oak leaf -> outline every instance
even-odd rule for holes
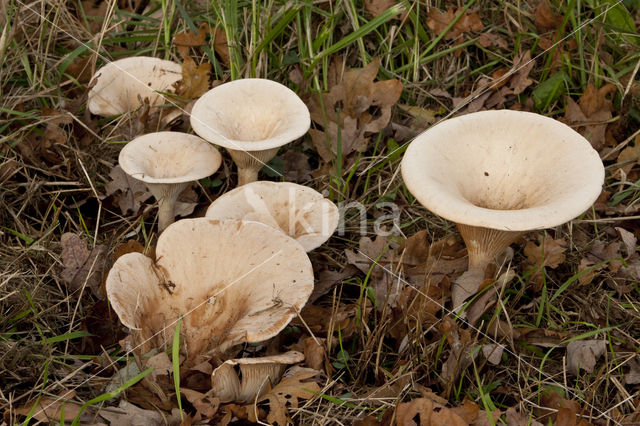
[[[317,375],[318,371],[310,371],[300,370],[291,377],[285,377],[267,393],[258,399],[258,402],[268,401],[270,410],[267,416],[267,421],[271,424],[275,424],[283,426],[289,424],[290,420],[287,407],[298,408],[298,399],[304,400],[312,398],[316,393],[320,392],[320,387],[312,378]]]
[[[90,288],[95,295],[103,298],[99,291],[105,266],[106,256],[106,247],[103,245],[97,245],[91,249],[87,249],[87,243],[79,236],[73,233],[64,233],[61,237],[61,242],[62,252],[61,256],[64,269],[61,276],[72,291],[76,291],[85,285]]]
[[[210,81],[209,77],[211,70],[211,64],[208,62],[204,62],[197,66],[191,57],[186,57],[183,62],[182,67],[182,79],[175,83],[175,93],[184,98],[193,99],[198,98],[210,89]]]
[[[613,84],[607,84],[598,89],[590,83],[577,103],[568,97],[564,120],[586,138],[596,150],[602,149],[605,145],[605,136],[607,123],[612,117],[612,99],[613,95],[617,89]]]

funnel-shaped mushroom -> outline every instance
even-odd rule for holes
[[[143,354],[154,348],[162,348],[171,343],[177,320],[181,317],[181,331],[187,358],[184,365],[192,366],[210,358],[219,356],[232,346],[245,342],[260,342],[275,336],[305,304],[313,288],[313,270],[309,259],[301,245],[280,231],[258,222],[222,221],[200,218],[182,220],[170,225],[158,239],[155,261],[139,253],[126,254],[117,259],[106,280],[106,290],[110,303],[124,325],[131,329]]]
[[[190,183],[211,175],[218,169],[221,163],[221,155],[212,145],[196,136],[178,132],[158,132],[144,135],[134,139],[125,145],[119,155],[119,164],[125,173],[145,183],[158,202],[159,209],[158,218],[158,228],[161,233],[175,218],[174,210],[176,201],[179,195]]]
[[[310,114],[305,104],[292,90],[281,84],[271,80],[254,78],[233,81],[217,86],[206,93],[194,104],[191,114],[191,124],[195,132],[204,139],[227,149],[238,168],[239,186],[256,180],[260,169],[275,156],[280,147],[304,135],[310,127]]]
[[[456,223],[468,248],[470,269],[482,269],[524,231],[547,228],[563,224],[587,210],[600,194],[604,178],[604,167],[598,155],[587,140],[569,127],[553,119],[536,114],[507,110],[479,112],[444,121],[422,133],[409,146],[402,160],[402,176],[407,187],[420,203],[432,212]]]
[[[88,108],[92,114],[107,116],[122,114],[136,109],[141,106],[141,100],[148,99],[150,106],[155,106],[164,102],[163,96],[159,93],[169,90],[174,83],[182,79],[181,65],[177,63],[152,57],[142,57],[130,57],[111,62],[98,70],[91,80],[93,85],[88,94]]]
[[[308,252],[323,244],[333,233],[338,225],[339,213],[336,205],[311,188],[292,183],[281,183],[262,181],[256,181],[242,186],[224,194],[214,201],[207,210],[206,217],[214,219],[231,219],[254,220],[271,226],[282,231],[298,241]]]
[[[213,395],[223,402],[230,402],[247,403],[260,396],[278,382],[287,366],[304,361],[304,356],[301,352],[291,351],[279,355],[257,358],[244,358],[227,360],[212,372],[211,380]],[[239,373],[235,370],[235,366],[239,366]]]

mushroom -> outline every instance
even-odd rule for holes
[[[456,223],[468,250],[470,270],[481,270],[525,231],[552,227],[565,223],[587,210],[600,194],[604,178],[604,168],[598,154],[586,139],[563,123],[538,114],[508,110],[475,112],[441,122],[419,135],[411,143],[402,160],[402,175],[407,188],[423,206],[440,216]]]
[[[244,185],[222,195],[211,204],[206,213],[206,217],[214,219],[232,219],[253,220],[264,223],[282,231],[298,241],[304,248],[308,252],[320,246],[332,235],[338,225],[339,213],[336,205],[311,188],[299,184],[280,182],[257,181]]]
[[[121,114],[134,110],[141,106],[141,101],[147,98],[150,106],[156,106],[164,102],[164,98],[160,92],[169,90],[174,83],[182,79],[181,65],[177,63],[152,57],[139,56],[126,58],[111,62],[98,70],[93,76],[89,93],[87,106],[91,113],[102,116],[109,116]]]
[[[191,124],[195,132],[207,141],[226,148],[238,168],[238,186],[257,180],[259,170],[274,157],[280,147],[304,135],[310,127],[310,114],[305,104],[292,90],[277,82],[265,79],[252,78],[232,81],[213,88],[196,101],[191,112]]]
[[[134,178],[144,182],[158,202],[158,228],[160,233],[174,221],[175,216],[174,212],[176,201],[179,195],[190,183],[211,175],[218,169],[221,163],[221,155],[212,145],[196,136],[178,132],[158,132],[147,134],[136,138],[126,144],[119,154],[119,163],[124,172]]]
[[[181,338],[184,342],[185,366],[192,367],[207,360],[221,358],[227,350],[238,344],[264,341],[278,334],[302,308],[311,294],[314,281],[311,262],[300,244],[280,231],[260,223],[232,220],[220,221],[203,218],[181,220],[169,226],[158,238],[155,262],[141,253],[128,253],[118,258],[109,273],[106,282],[106,292],[111,305],[123,324],[131,330],[142,355],[155,348],[163,350],[171,344],[177,320],[181,318]]]
[[[302,353],[295,351],[290,351],[283,354],[258,358],[243,358],[227,360],[213,371],[211,376],[212,394],[223,402],[249,403],[263,394],[279,381],[287,365],[303,362],[305,358]],[[239,367],[239,373],[235,368]]]

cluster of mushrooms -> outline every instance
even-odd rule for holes
[[[256,181],[259,169],[275,155],[279,147],[302,136],[310,126],[309,110],[294,92],[279,83],[262,79],[244,79],[220,85],[206,93],[194,104],[191,114],[191,125],[201,137],[179,132],[154,132],[137,137],[126,144],[119,154],[119,164],[128,175],[145,183],[158,202],[159,233],[154,260],[141,253],[128,253],[117,259],[107,277],[106,290],[109,301],[123,324],[131,330],[138,357],[171,347],[174,332],[180,320],[182,370],[210,371],[212,394],[224,401],[250,401],[279,379],[286,365],[301,362],[304,355],[294,351],[269,357],[246,359],[229,359],[240,344],[262,342],[278,334],[302,308],[313,290],[314,279],[312,266],[307,253],[325,242],[337,228],[339,216],[336,205],[311,188],[291,183]],[[137,109],[146,101],[151,106],[160,106],[167,101],[160,95],[181,79],[181,65],[155,58],[137,57],[111,62],[96,73],[89,95],[88,108],[92,113],[107,116],[122,114]],[[238,167],[239,187],[219,197],[211,204],[203,218],[185,219],[174,222],[176,199],[189,183],[212,175],[221,166],[221,156],[214,144],[226,147]]]
[[[150,133],[130,141],[122,150],[118,161],[125,172],[147,184],[159,203],[159,235],[155,261],[137,252],[119,257],[109,274],[106,286],[110,302],[124,325],[130,328],[141,353],[170,346],[176,322],[181,318],[185,368],[202,368],[213,360],[217,367],[212,373],[212,389],[222,401],[250,401],[265,387],[266,380],[276,380],[285,365],[302,361],[302,354],[295,352],[255,359],[227,359],[228,352],[239,344],[265,341],[280,332],[305,304],[314,286],[313,268],[306,253],[326,241],[338,225],[338,208],[315,190],[297,184],[256,181],[259,169],[276,154],[279,147],[304,135],[310,126],[309,111],[295,93],[279,83],[261,79],[245,79],[223,84],[204,94],[192,107],[191,124],[198,136],[172,132]],[[604,165],[588,141],[568,126],[539,114],[505,110],[474,113],[443,121],[417,137],[408,148],[400,165],[406,186],[425,208],[456,223],[469,252],[469,273],[483,279],[485,267],[524,232],[561,225],[586,211],[599,196],[604,178]],[[149,58],[131,58],[113,62],[99,71],[89,97],[89,109],[95,114],[114,115],[136,108],[145,97],[152,106],[165,102],[159,92],[167,91],[181,76],[180,64]],[[226,147],[238,168],[239,187],[214,200],[204,218],[174,220],[174,205],[178,195],[189,182],[211,175],[220,166],[221,156],[212,144]],[[115,84],[127,88],[124,95],[112,98],[102,95],[104,88]],[[476,292],[457,294],[453,292],[454,308]]]

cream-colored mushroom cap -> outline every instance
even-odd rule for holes
[[[140,107],[140,99],[148,98],[151,107],[165,102],[163,97],[159,92],[167,92],[174,83],[182,79],[181,65],[177,63],[152,57],[139,56],[121,59],[109,63],[97,71],[92,79],[93,86],[90,90],[88,96],[88,107],[91,113],[103,116],[108,116],[126,113]]]
[[[322,245],[333,233],[337,227],[339,220],[339,212],[336,205],[311,188],[293,183],[281,182],[256,181],[237,188],[222,195],[211,204],[206,213],[206,217],[214,219],[229,219],[252,220],[260,222],[281,230],[299,242],[308,252]]]
[[[604,178],[604,167],[597,153],[586,139],[566,125],[550,118],[532,113],[506,110],[473,113],[443,121],[421,134],[412,141],[402,160],[402,176],[407,187],[422,205],[436,214],[459,224],[509,231],[523,231],[557,226],[574,218],[588,209],[600,194]]]
[[[126,144],[119,153],[119,164],[126,173],[135,178],[144,182],[157,184],[190,182],[210,176],[218,169],[221,163],[221,155],[213,146],[197,136],[179,132],[158,132],[147,134],[136,138]]]
[[[310,114],[306,105],[294,92],[282,84],[266,79],[249,78],[232,81],[213,88],[196,101],[191,112],[191,124],[195,132],[208,141],[232,150],[245,151],[257,151],[280,147],[304,135],[310,127]]]
[[[223,402],[250,402],[268,390],[280,380],[286,366],[304,361],[305,357],[301,352],[291,351],[285,353],[267,357],[231,359],[226,361],[213,371],[211,378],[213,394]],[[240,374],[235,370],[234,366],[239,366]]]
[[[193,365],[220,353],[239,343],[265,341],[281,331],[305,304],[313,288],[313,271],[309,258],[300,244],[280,231],[260,223],[231,220],[222,221],[200,218],[181,220],[170,225],[159,237],[156,249],[156,262],[140,253],[126,254],[117,259],[106,280],[106,292],[112,307],[124,325],[132,330],[143,352],[170,344],[177,320],[181,316],[181,330],[187,355],[186,365]]]

